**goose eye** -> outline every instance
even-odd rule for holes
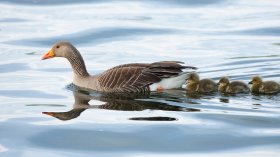
[[[58,46],[57,44],[56,48],[60,48],[59,44]]]

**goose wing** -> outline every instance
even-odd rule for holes
[[[164,78],[174,77],[179,75],[183,69],[188,68],[194,68],[196,67],[182,66],[183,62],[171,61],[163,61],[161,62],[157,62],[149,64],[145,63],[137,63],[120,65],[110,69],[99,75],[98,80],[103,91],[108,92],[149,92],[149,85],[159,82]]]

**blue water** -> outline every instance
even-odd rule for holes
[[[101,95],[97,93],[78,92],[72,85],[72,71],[69,64],[65,59],[59,58],[42,61],[41,57],[56,41],[65,40],[71,41],[83,55],[88,69],[93,75],[116,65],[135,62],[152,62],[164,60],[182,60],[188,65],[196,66],[202,78],[212,78],[217,81],[221,76],[229,76],[233,80],[242,80],[247,82],[255,75],[261,75],[266,80],[280,81],[280,2],[276,0],[238,0],[234,1],[220,0],[147,0],[140,1],[86,0],[77,1],[71,0],[50,0],[46,1],[36,0],[1,0],[0,5],[0,108],[0,157],[25,157],[38,156],[43,157],[112,156],[235,156],[279,156],[280,140],[280,95],[255,95],[245,94],[228,96],[217,93],[209,95],[189,95],[183,90],[171,90],[132,100]],[[55,113],[52,117],[42,113]]]

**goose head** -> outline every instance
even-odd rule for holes
[[[60,42],[55,43],[51,49],[42,57],[42,60],[48,59],[56,57],[60,57],[69,58],[72,56],[78,55],[77,54],[77,53],[79,54],[78,50],[69,42],[62,41]]]
[[[261,85],[262,83],[262,78],[259,76],[255,76],[251,79],[253,80],[248,83],[250,84],[257,85]]]
[[[188,83],[198,83],[200,79],[198,74],[194,72],[192,72],[189,74],[189,78],[187,79],[188,81]]]
[[[228,77],[222,77],[217,84],[217,85],[221,86],[225,86],[229,85],[230,82]]]

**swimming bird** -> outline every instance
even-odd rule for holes
[[[253,80],[248,83],[251,84],[252,84],[251,90],[253,93],[270,94],[278,93],[280,90],[280,84],[274,81],[264,81],[263,82],[262,77],[258,76],[255,76],[251,79]]]
[[[182,66],[183,62],[175,61],[163,61],[151,63],[137,63],[125,64],[114,67],[100,74],[94,75],[90,75],[87,70],[83,59],[79,51],[69,42],[57,42],[51,49],[51,50],[42,57],[43,60],[55,57],[63,57],[67,59],[70,63],[74,72],[73,83],[78,86],[81,87],[97,91],[110,93],[119,92],[127,92],[140,93],[152,91],[158,91],[166,89],[180,88],[185,82],[188,72],[183,72],[183,69],[196,69],[195,67],[189,66]]]
[[[245,83],[241,81],[231,81],[231,83],[228,77],[222,77],[218,83],[219,86],[218,90],[223,93],[233,94],[242,93],[248,93],[250,90],[246,83]]]
[[[199,75],[197,73],[193,72],[192,71],[189,75],[187,87],[186,88],[187,92],[191,93],[195,92],[206,93],[217,91],[217,87],[218,87],[216,83],[211,79],[204,79],[200,80]]]

